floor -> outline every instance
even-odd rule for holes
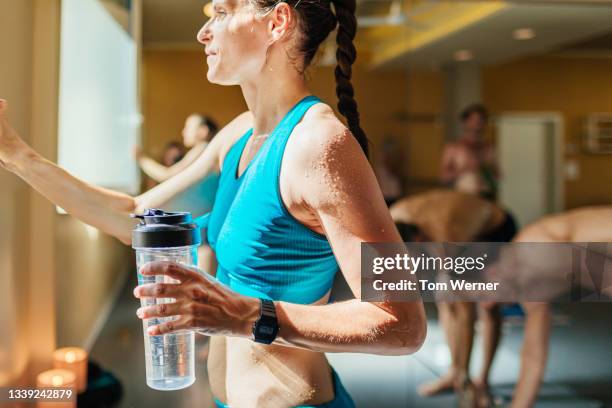
[[[551,358],[537,408],[587,407],[612,407],[612,343],[609,338],[612,327],[612,305],[604,303],[592,304],[567,304],[555,306],[554,330],[551,346]],[[448,353],[435,318],[435,308],[428,304],[429,328],[427,341],[419,352],[410,357],[386,357],[357,354],[330,354],[329,359],[339,374],[358,407],[451,407],[457,404],[452,394],[424,399],[419,397],[415,391],[418,384],[431,380],[445,371],[448,364]],[[171,392],[161,392],[150,389],[145,385],[144,351],[141,322],[134,315],[139,303],[132,295],[132,289],[136,284],[136,277],[129,277],[119,299],[91,352],[92,359],[117,376],[124,386],[124,396],[118,407],[171,407],[175,408],[212,407],[212,398],[208,385],[205,362],[198,361],[196,384],[184,390]],[[493,392],[498,399],[508,402],[517,374],[522,329],[520,321],[504,323],[504,336],[492,374]],[[472,367],[478,367],[479,348],[475,347]],[[205,338],[198,335],[198,341],[201,345]]]

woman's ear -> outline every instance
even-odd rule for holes
[[[291,28],[294,19],[291,6],[282,0],[281,2],[277,4],[271,12],[269,26],[272,42],[276,42],[288,34],[288,33]]]

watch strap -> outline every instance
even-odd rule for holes
[[[276,311],[275,306],[273,301],[266,299],[261,299],[260,310],[260,317],[263,316],[276,318]]]

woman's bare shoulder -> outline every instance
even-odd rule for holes
[[[318,103],[310,108],[306,113],[299,124],[295,128],[290,142],[291,147],[288,153],[295,158],[310,161],[313,159],[318,160],[328,157],[332,151],[336,151],[351,150],[349,151],[361,150],[356,140],[347,127],[336,115],[334,111],[329,105],[322,103]],[[336,155],[336,159],[341,158]]]
[[[307,199],[312,202],[327,199],[332,196],[339,198],[345,197],[357,180],[363,180],[364,185],[371,185],[365,182],[375,180],[372,170],[358,142],[348,128],[335,115],[331,107],[321,104],[317,104],[310,109],[296,127],[287,145],[283,165],[284,176],[293,181],[292,191],[296,196]]]

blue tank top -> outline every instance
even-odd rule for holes
[[[213,209],[209,217],[203,222],[208,224],[207,235],[208,242],[215,251],[218,260],[217,279],[243,295],[304,304],[311,303],[323,297],[331,288],[338,266],[330,245],[326,237],[311,230],[294,218],[288,211],[281,199],[279,184],[281,164],[286,144],[294,128],[309,108],[321,100],[309,95],[294,106],[271,133],[241,175],[237,177],[239,161],[249,138],[253,132],[252,128],[234,144],[225,157]]]

